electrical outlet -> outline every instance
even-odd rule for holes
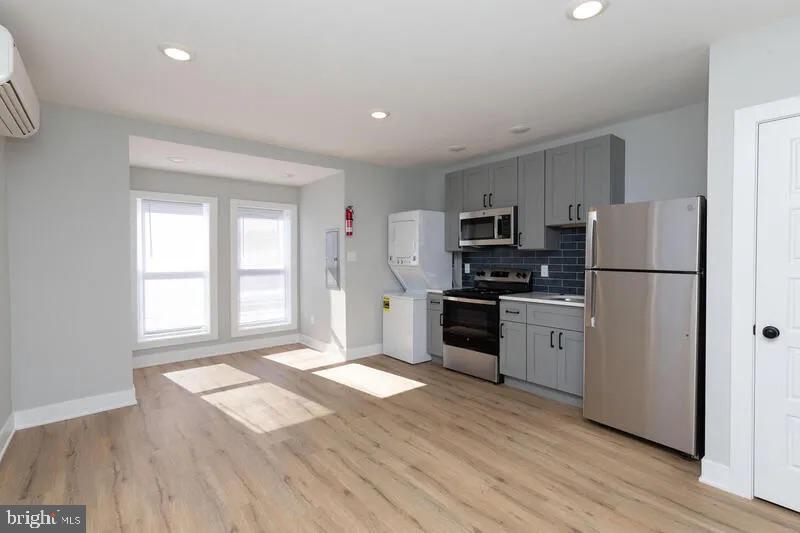
[[[464,273],[469,274],[470,272],[470,265],[469,263],[465,263],[464,266]]]
[[[541,265],[541,277],[545,278],[548,277],[549,277],[549,266],[547,265]]]

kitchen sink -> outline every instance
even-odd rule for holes
[[[555,295],[551,296],[548,296],[547,299],[552,300],[567,302],[584,303],[584,297],[577,295]]]

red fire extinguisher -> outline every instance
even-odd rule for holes
[[[349,237],[353,235],[353,218],[354,213],[352,205],[346,207],[345,214],[345,234]]]

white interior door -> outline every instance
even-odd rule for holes
[[[800,116],[762,124],[759,128],[756,289],[755,435],[754,496],[800,511]]]

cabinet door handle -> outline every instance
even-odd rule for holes
[[[559,332],[559,338],[558,340],[559,350],[563,350],[562,340],[563,336],[563,332]]]
[[[507,314],[519,315],[520,313],[520,311],[516,310],[509,310],[511,309],[507,310],[506,311]]]
[[[486,208],[487,206],[487,194],[484,194],[483,197],[483,207]]]
[[[550,334],[550,347],[553,348],[554,348],[554,331],[551,331]]]
[[[576,211],[577,216],[577,220],[580,221],[581,219],[580,211],[581,205],[582,204],[577,204]]]
[[[522,232],[518,232],[518,238],[517,245],[521,247],[522,245]]]
[[[503,332],[504,330],[504,324],[502,321],[500,324],[500,337],[501,339],[504,338]]]
[[[443,313],[440,313],[439,318],[439,325],[442,326],[443,326]]]
[[[493,193],[489,193],[488,197],[488,201],[489,207],[493,207],[492,206]]]
[[[569,221],[572,221],[573,219],[572,208],[573,210],[573,204],[569,204],[568,213]]]

